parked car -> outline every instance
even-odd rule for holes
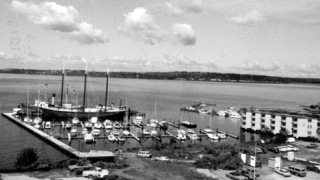
[[[162,157],[157,157],[153,160],[158,161],[163,161],[170,162],[170,159],[166,156],[160,156]]]
[[[109,171],[106,169],[102,169],[99,167],[95,167],[95,168],[91,170],[87,170],[83,171],[82,176],[87,177],[93,177],[93,176],[101,178],[103,177],[107,177],[109,175]]]
[[[319,147],[319,145],[314,143],[310,143],[312,144],[307,145],[307,148],[315,148]]]
[[[150,151],[139,151],[137,155],[138,157],[143,158],[151,158],[151,156]]]
[[[234,180],[248,180],[248,178],[244,176],[239,173],[235,172],[229,172],[231,173],[227,173],[226,176],[227,177]]]
[[[285,177],[290,177],[291,175],[289,171],[285,169],[283,169],[277,168],[279,169],[275,169],[275,172]]]
[[[278,152],[279,154],[279,151],[277,147],[270,147],[266,149],[272,152],[277,154]]]
[[[251,151],[251,153],[262,154],[263,154],[263,151],[259,148],[252,148]]]
[[[90,164],[83,165],[77,164],[73,165],[69,165],[68,168],[70,171],[81,170],[86,170],[91,169],[94,167],[92,166],[94,165]]]
[[[295,152],[299,151],[299,148],[296,147],[292,145],[287,145],[287,147],[289,150],[290,151],[294,151]]]
[[[308,166],[305,168],[309,171],[313,171],[317,173],[320,173],[320,165],[316,166]]]
[[[286,142],[291,143],[295,142],[295,138],[294,137],[290,137],[288,138],[287,138]]]
[[[243,176],[247,177],[248,179],[249,180],[253,180],[260,176],[260,175],[256,170],[249,168],[244,168],[236,170],[236,173],[241,174]]]
[[[287,170],[291,173],[291,174],[302,177],[305,177],[306,175],[306,168],[298,166],[290,166],[286,168],[283,168]]]
[[[290,149],[285,146],[279,146],[277,147],[280,153],[281,151],[282,153],[285,152],[290,151],[288,150]]]

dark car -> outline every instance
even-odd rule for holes
[[[267,150],[277,154],[278,152],[279,154],[279,149],[276,147],[268,147]]]
[[[245,168],[241,168],[243,169],[239,169],[235,171],[236,173],[241,175],[245,177],[247,177],[247,179],[251,180],[258,179],[256,178],[260,176],[260,174],[258,172],[253,169]]]
[[[319,145],[314,143],[310,143],[312,144],[307,145],[307,148],[315,148],[319,147]]]
[[[313,171],[317,173],[320,173],[320,166],[308,166],[305,168],[309,171]]]
[[[234,172],[229,172],[231,173],[227,173],[226,176],[227,177],[234,180],[248,180],[248,178],[244,176],[243,177],[240,173]]]

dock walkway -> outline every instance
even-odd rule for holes
[[[12,113],[2,113],[2,117],[3,116],[22,127],[31,132],[42,139],[58,148],[60,150],[66,153],[71,156],[71,157],[81,159],[79,158],[96,159],[114,159],[115,157],[114,153],[110,151],[96,151],[92,150],[88,152],[81,152],[64,143],[50,135],[49,135],[27,123],[23,122],[24,121],[15,117],[14,117]]]

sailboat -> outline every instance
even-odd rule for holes
[[[29,89],[28,87],[27,94],[27,113],[25,117],[24,118],[24,122],[31,123],[32,121],[32,120],[29,116],[29,110],[28,106],[29,102]]]
[[[107,105],[108,99],[108,88],[109,74],[109,70],[107,73],[106,82],[106,86],[105,105],[103,106],[98,106],[91,108],[86,107],[86,91],[87,77],[88,73],[87,72],[87,67],[85,73],[84,89],[83,106],[81,107],[64,107],[62,106],[63,98],[63,94],[64,80],[65,72],[63,68],[62,72],[62,76],[61,95],[61,106],[58,106],[52,105],[48,107],[40,107],[42,110],[44,118],[45,117],[49,117],[64,118],[73,117],[75,113],[77,114],[77,118],[81,120],[84,120],[92,117],[96,117],[96,114],[99,113],[99,118],[117,119],[121,119],[125,116],[126,108],[125,106],[115,107],[113,105],[109,106]]]

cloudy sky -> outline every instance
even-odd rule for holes
[[[320,68],[318,64],[320,59],[320,0],[163,0],[59,0],[52,1],[34,0],[1,0],[0,5],[0,56],[1,68],[61,69],[64,65],[68,69],[84,69],[87,63],[89,70],[104,71],[109,67],[111,71],[193,71],[241,73],[294,77],[311,77],[320,78]]]

